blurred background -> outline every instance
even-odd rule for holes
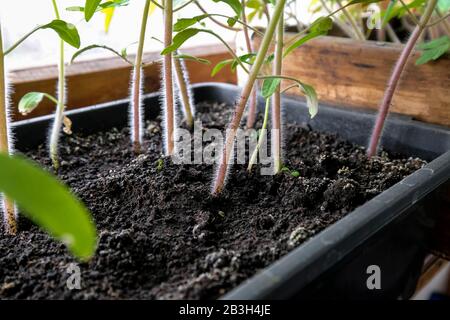
[[[105,14],[100,12],[95,15],[89,23],[84,22],[82,12],[67,11],[66,8],[74,6],[84,6],[84,0],[58,0],[58,4],[61,14],[61,18],[66,21],[75,24],[80,34],[82,42],[82,47],[92,44],[102,44],[107,45],[119,51],[123,48],[129,46],[127,52],[132,53],[136,50],[135,40],[137,42],[141,18],[141,14],[144,4],[144,0],[131,0],[128,5],[116,9],[107,34],[105,30]],[[51,0],[16,0],[12,1],[1,1],[0,8],[0,15],[4,31],[5,49],[14,42],[37,25],[47,23],[55,18]],[[57,61],[57,50],[58,40],[53,31],[49,30],[40,30],[26,41],[8,57],[7,65],[9,69],[14,69],[53,64]],[[157,8],[151,16],[147,32],[146,51],[155,51],[160,49],[161,45],[156,41],[150,39],[150,37],[162,38],[162,12]],[[219,13],[232,16],[233,12],[227,5],[203,0],[201,4],[208,12]],[[193,46],[200,44],[218,43],[217,39],[209,35],[200,34],[189,41],[184,46]],[[79,58],[85,60],[112,55],[104,50],[90,50]],[[195,4],[189,4],[178,17],[185,17],[203,14]],[[237,33],[220,28],[220,35],[227,41],[233,41]],[[217,25],[206,19],[206,27],[219,29]],[[67,59],[76,50],[66,46]],[[309,19],[305,13],[298,12],[300,19]],[[303,9],[311,1],[301,1]],[[251,23],[257,23],[257,19]]]

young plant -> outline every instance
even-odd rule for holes
[[[51,28],[57,32],[59,36],[58,84],[57,87],[57,97],[56,99],[50,95],[38,92],[30,92],[21,99],[19,107],[19,111],[24,114],[29,113],[37,107],[44,97],[48,98],[56,104],[56,111],[50,135],[49,148],[49,154],[54,168],[59,169],[58,147],[60,134],[63,124],[69,125],[71,121],[64,117],[64,112],[66,100],[65,72],[64,45],[65,41],[76,48],[80,48],[80,38],[77,30],[74,25],[67,23],[61,19],[59,10],[57,5],[56,0],[52,0],[53,9],[57,20],[53,20],[50,24],[38,27],[34,29],[11,48],[8,53],[23,41],[31,34],[40,29],[44,29]],[[66,130],[70,131],[70,127]]]
[[[8,154],[12,152],[13,148],[8,118],[8,95],[6,83],[5,68],[5,57],[12,52],[30,36],[40,29],[50,29],[56,32],[61,39],[61,41],[65,41],[73,46],[79,47],[80,41],[78,33],[74,26],[59,19],[56,19],[47,24],[35,27],[6,50],[3,47],[3,41],[1,31],[1,22],[0,25],[0,152],[6,153]],[[4,213],[6,223],[5,224],[7,232],[13,234],[17,232],[16,213],[16,209],[13,202],[5,196],[2,201],[2,210]],[[44,94],[36,93],[27,94],[27,100],[36,102],[42,100]],[[30,104],[33,104],[26,110],[31,111],[39,102]]]
[[[368,157],[372,157],[376,154],[380,139],[393,97],[407,62],[419,38],[424,30],[425,30],[438,1],[436,0],[428,0],[425,10],[418,24],[411,35],[403,49],[397,61],[390,77],[380,106],[379,111],[374,128],[372,132],[367,152]]]
[[[276,4],[270,22],[269,22],[259,50],[251,69],[246,83],[243,88],[232,119],[228,128],[221,157],[215,178],[213,184],[212,194],[217,196],[221,193],[224,187],[229,167],[233,152],[236,133],[239,127],[243,113],[249,97],[259,74],[261,68],[266,58],[266,55],[278,24],[283,12],[286,0],[279,0]]]
[[[164,133],[165,151],[166,155],[171,156],[173,155],[175,150],[174,133],[176,126],[176,117],[174,107],[174,97],[173,74],[173,56],[172,51],[163,56],[162,82],[163,92],[163,105],[164,125],[165,129]],[[163,4],[164,30],[164,47],[170,46],[172,42],[173,32],[173,0],[164,0]]]
[[[16,209],[14,201],[22,208],[24,214],[35,223],[48,232],[54,237],[64,242],[75,256],[83,260],[87,260],[94,254],[96,247],[96,232],[91,215],[81,202],[73,196],[69,190],[50,174],[23,158],[10,155],[13,149],[8,116],[8,96],[5,71],[5,55],[9,53],[31,34],[40,28],[50,28],[59,33],[68,34],[61,29],[62,22],[58,21],[35,29],[8,50],[3,50],[2,28],[0,22],[0,191],[4,216],[5,233],[13,235],[17,232]]]

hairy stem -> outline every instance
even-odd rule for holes
[[[249,108],[247,118],[247,123],[246,125],[247,129],[253,129],[256,118],[257,110],[257,85],[256,81],[251,94],[249,104]],[[247,21],[246,14],[245,10],[246,0],[241,0],[242,10],[242,21],[244,22],[243,29],[247,50],[250,54],[254,52],[253,47],[249,33],[247,25]]]
[[[9,136],[9,132],[7,96],[6,79],[5,73],[4,58],[2,32],[1,21],[0,24],[0,153],[10,154]],[[4,225],[5,227],[5,231],[9,234],[16,234],[17,230],[17,224],[16,220],[15,207],[13,202],[4,195],[2,195],[2,207],[5,221]]]
[[[65,73],[64,50],[64,41],[61,39],[59,39],[59,54],[58,71],[59,69],[58,78],[58,91],[57,89],[58,102],[54,120],[51,132],[50,139],[49,151],[52,162],[55,169],[58,169],[59,165],[58,152],[58,143],[64,115],[65,103]],[[56,2],[56,0],[52,0],[53,5],[55,14],[57,19],[60,19],[60,14]]]
[[[223,148],[221,155],[221,159],[218,167],[217,172],[213,185],[212,194],[216,196],[220,194],[224,187],[228,171],[230,159],[233,152],[235,136],[240,124],[244,110],[257,77],[263,64],[273,36],[279,20],[284,9],[286,0],[279,0],[276,5],[274,10],[272,19],[268,25],[267,29],[252,67],[246,83],[244,86],[234,112],[233,117],[229,125]]]
[[[419,24],[415,28],[408,41],[403,49],[399,58],[397,61],[386,88],[383,99],[380,106],[376,122],[371,136],[367,153],[368,157],[375,156],[384,125],[393,97],[406,64],[415,46],[417,41],[422,33],[432,14],[438,0],[430,0],[427,4],[427,6]]]
[[[173,53],[169,53],[164,55],[163,66],[163,85],[165,93],[164,96],[164,105],[165,135],[165,153],[169,156],[173,155],[175,146],[174,141],[175,118],[174,107],[173,75],[172,72]],[[172,44],[173,22],[173,0],[164,0],[164,47],[168,47]]]
[[[194,123],[194,107],[193,103],[192,94],[189,87],[189,80],[186,67],[183,59],[178,58],[174,58],[174,67],[178,88],[178,94],[180,98],[180,102],[182,106],[182,108],[186,123],[190,129],[192,128]],[[175,54],[178,55],[178,53]]]
[[[273,96],[272,119],[272,138],[271,142],[272,146],[272,154],[274,162],[274,174],[278,174],[282,168],[281,153],[281,89],[279,84]],[[273,74],[276,76],[281,76],[282,72],[283,47],[284,29],[284,21],[282,13],[278,26],[277,31],[274,64]]]
[[[266,100],[264,118],[260,133],[258,137],[258,140],[257,145],[255,149],[252,154],[251,158],[250,158],[247,170],[250,171],[252,170],[252,166],[256,163],[258,152],[260,149],[267,135],[267,127],[269,115],[270,104],[270,100],[268,97]]]
[[[143,72],[142,63],[146,32],[151,0],[146,0],[142,17],[140,35],[139,37],[138,48],[135,59],[132,84],[131,111],[132,142],[134,151],[136,153],[140,153],[141,151],[143,132],[142,105],[142,80]]]

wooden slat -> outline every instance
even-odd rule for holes
[[[131,66],[118,57],[113,57],[79,62],[67,67],[67,80],[68,96],[67,109],[73,109],[128,97],[131,71]],[[9,75],[13,90],[11,97],[12,105],[12,114],[13,120],[20,120],[41,115],[52,113],[56,107],[51,103],[45,100],[37,109],[27,116],[23,116],[17,112],[18,102],[23,95],[31,91],[39,91],[54,94],[56,89],[57,73],[57,66],[47,66],[13,71]],[[230,68],[225,68],[213,78],[210,75],[213,66],[221,60],[229,59],[230,55],[222,45],[207,45],[186,49],[184,53],[210,60],[212,65],[206,65],[191,61],[187,61],[187,68],[190,74],[191,83],[206,82],[219,82],[236,83],[236,75],[230,71]],[[155,62],[145,67],[144,92],[153,92],[160,89],[160,64],[156,60],[160,59],[159,52],[145,53],[144,62]],[[129,58],[134,60],[133,55]]]
[[[382,98],[388,78],[401,51],[403,45],[388,43],[379,43],[372,41],[362,42],[344,38],[326,36],[310,41],[290,54],[284,61],[283,74],[294,77],[314,86],[318,93],[320,101],[342,106],[359,107],[371,109],[377,109]],[[415,52],[408,63],[394,98],[392,111],[408,115],[422,121],[450,126],[450,56],[419,66],[415,66],[414,62],[420,54]],[[259,43],[260,39],[255,37],[255,43]],[[299,92],[292,89],[291,93]]]

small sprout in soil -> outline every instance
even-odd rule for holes
[[[300,176],[300,173],[296,170],[292,170],[285,166],[279,171],[284,172],[286,172],[290,174],[291,176],[296,177],[296,178]]]
[[[169,52],[163,56],[162,84],[163,92],[163,101],[164,131],[165,153],[169,156],[173,155],[175,151],[175,141],[176,117],[174,105],[173,67],[173,56],[172,52]],[[163,4],[164,30],[164,47],[168,47],[172,44],[173,30],[173,1],[168,0],[164,0]]]
[[[4,217],[4,224],[6,233],[14,235],[17,231],[17,212],[14,200],[22,209],[24,214],[37,225],[48,232],[53,236],[66,244],[74,255],[82,260],[87,260],[94,254],[97,242],[95,227],[91,215],[81,202],[72,195],[70,191],[53,176],[22,157],[12,156],[12,145],[8,114],[8,96],[5,72],[5,56],[16,48],[29,36],[39,29],[52,29],[60,35],[61,41],[65,41],[75,46],[79,46],[79,40],[78,33],[74,27],[61,20],[57,19],[46,25],[37,27],[23,37],[6,51],[3,50],[2,28],[0,22],[0,193],[1,207]],[[47,94],[31,93],[26,95],[20,103],[21,112],[31,112],[45,96],[56,103],[58,100]],[[71,121],[65,118],[66,131],[70,131]]]
[[[65,72],[64,44],[65,40],[63,38],[59,38],[59,43],[58,84],[58,92],[57,90],[58,101],[54,120],[50,136],[50,140],[49,149],[50,155],[54,168],[58,170],[59,164],[58,151],[58,147],[60,134],[63,124],[65,104],[66,104],[66,95]],[[66,26],[77,40],[75,44],[73,44],[74,47],[79,48],[80,44],[79,36],[77,31],[73,25]],[[60,20],[60,14],[57,5],[56,0],[52,0],[53,5],[55,13],[56,19]]]
[[[236,132],[239,127],[242,117],[250,95],[259,74],[261,67],[265,61],[268,50],[285,5],[286,1],[281,0],[276,3],[272,18],[268,25],[259,50],[253,64],[246,83],[243,89],[235,110],[232,120],[228,128],[229,129],[225,139],[224,148],[222,152],[220,161],[213,184],[212,193],[214,195],[219,195],[223,190],[228,173],[228,171],[234,147],[234,143]]]
[[[156,163],[157,167],[157,171],[160,172],[163,170],[164,166],[164,160],[162,159],[158,159]]]

